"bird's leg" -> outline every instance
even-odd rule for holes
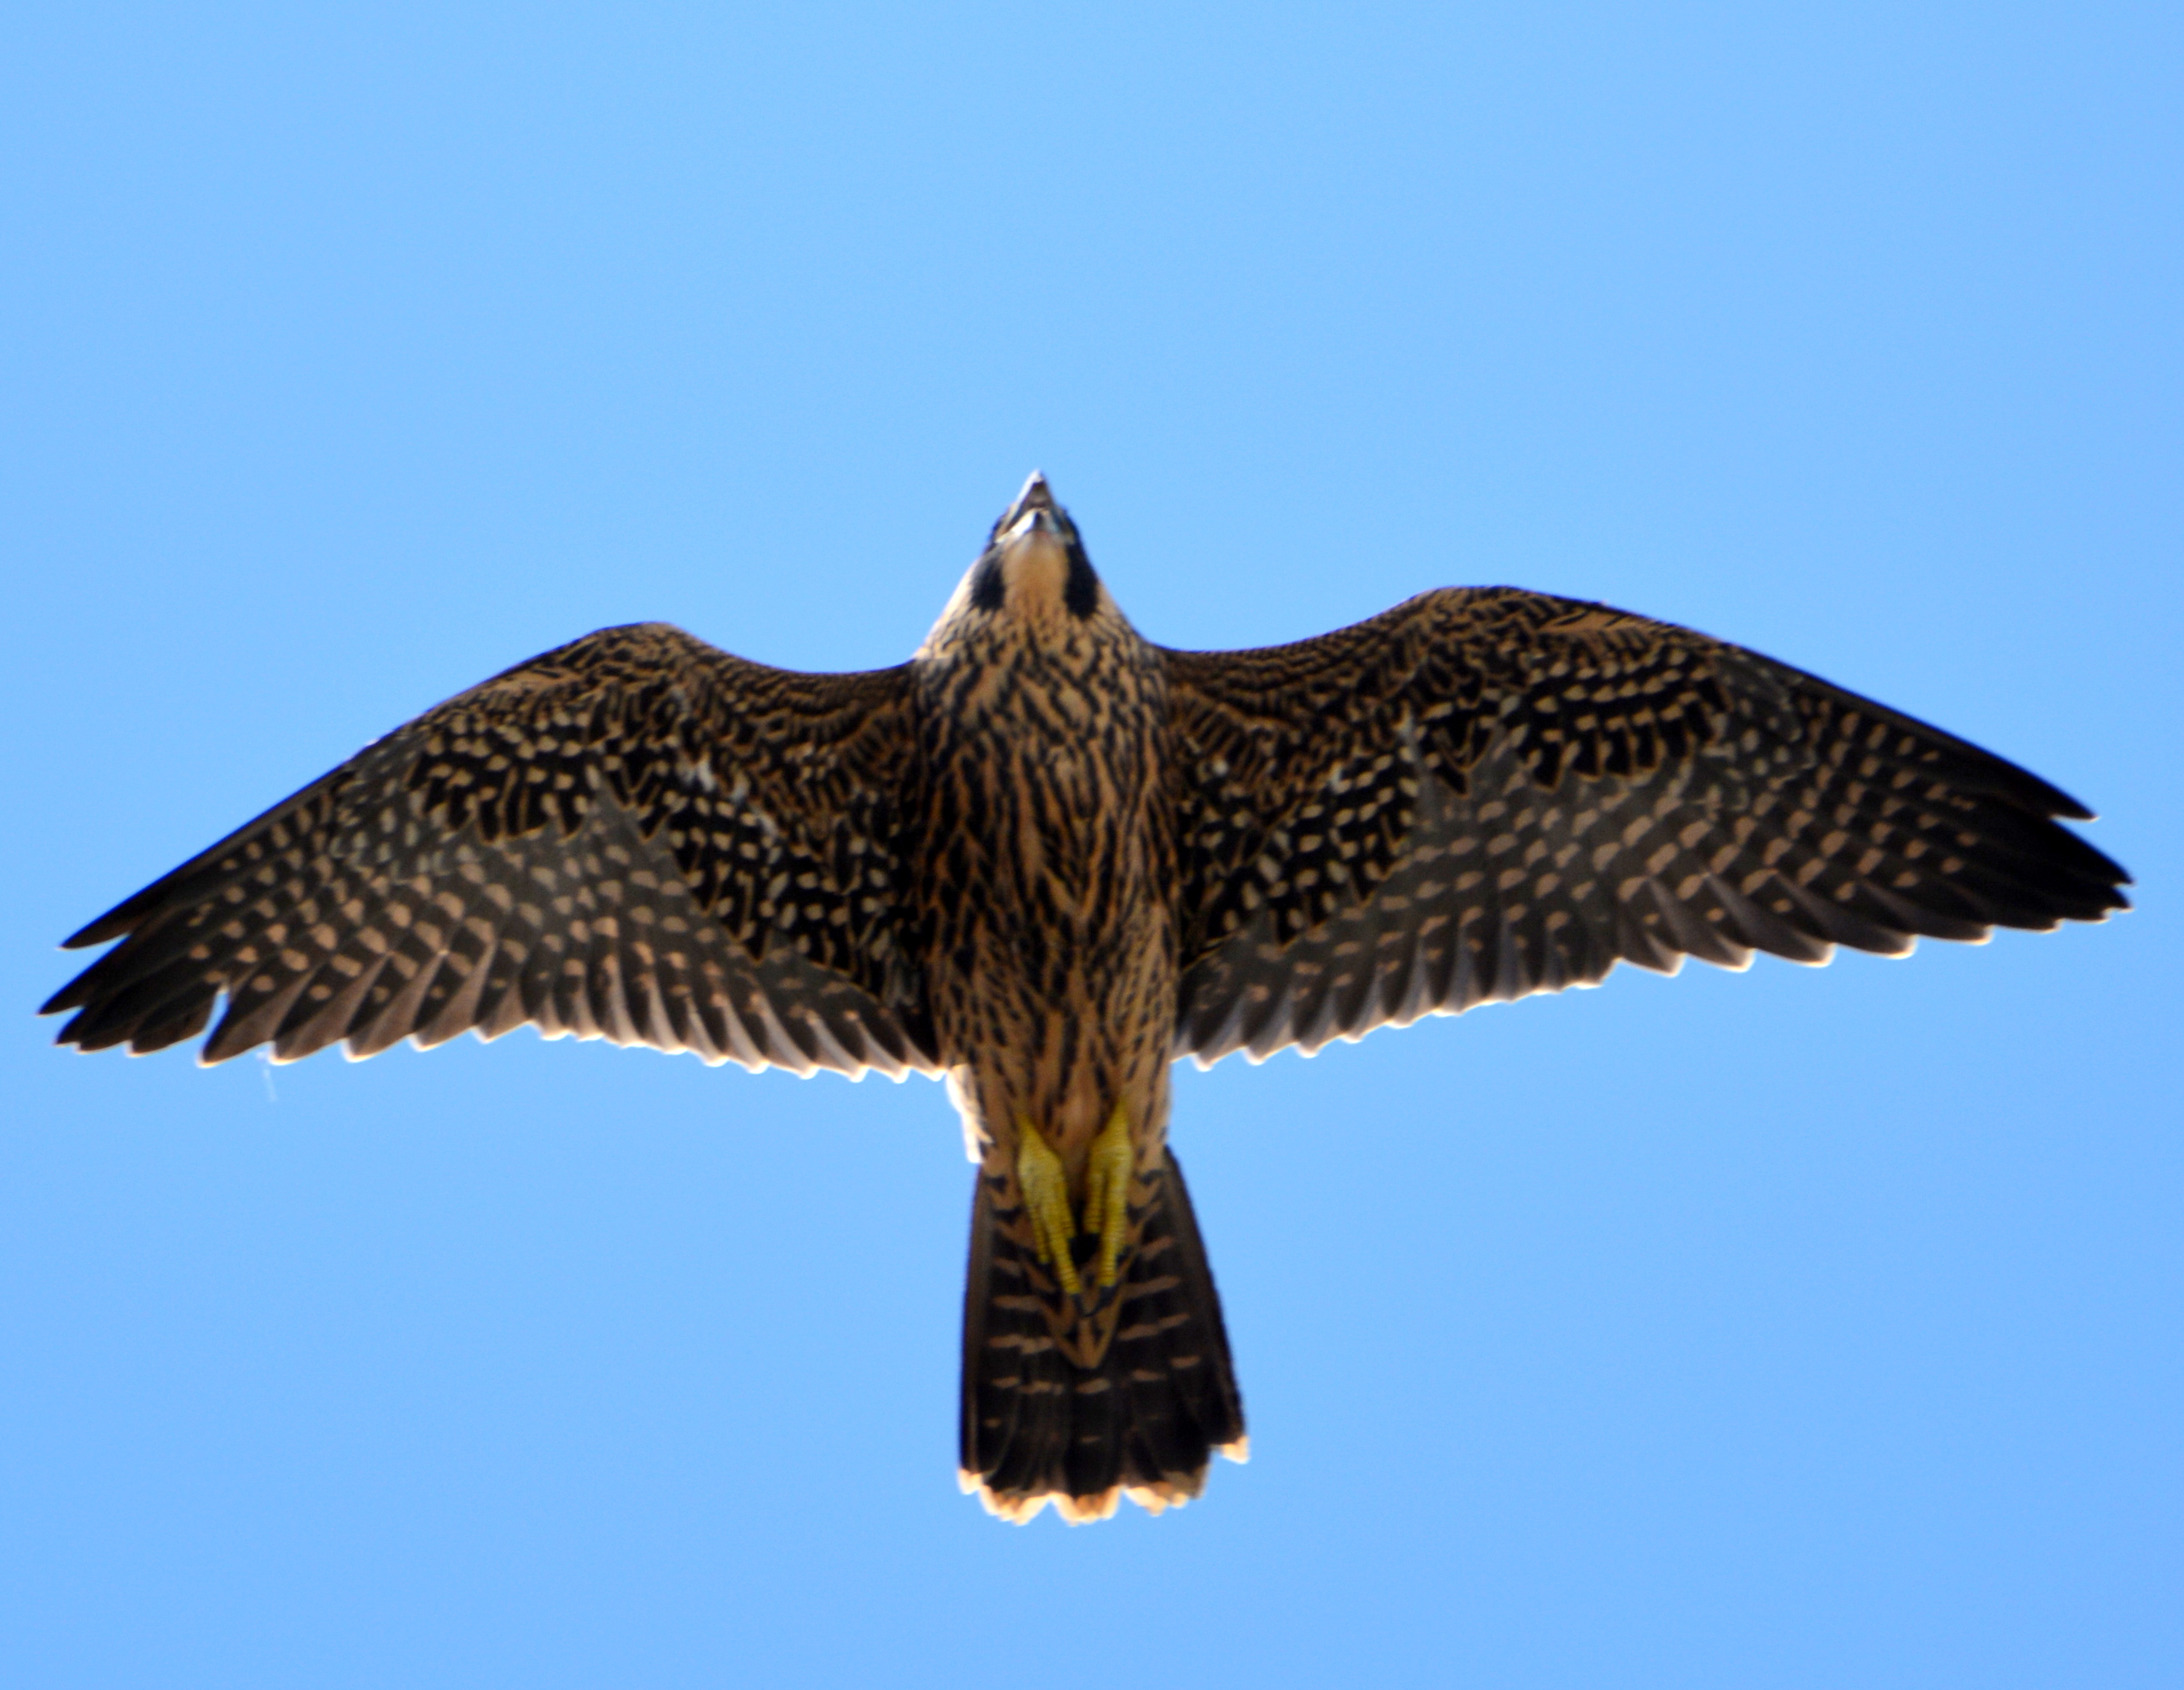
[[[1102,1287],[1117,1283],[1117,1260],[1127,1231],[1127,1202],[1135,1159],[1127,1114],[1118,1100],[1108,1123],[1090,1146],[1084,1218],[1084,1230],[1098,1234],[1100,1241],[1096,1265],[1096,1281]]]
[[[1076,1231],[1068,1202],[1066,1172],[1060,1159],[1026,1115],[1018,1115],[1016,1154],[1017,1183],[1032,1228],[1039,1261],[1052,1265],[1063,1290],[1073,1297],[1082,1288],[1069,1245]]]

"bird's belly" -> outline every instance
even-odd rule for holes
[[[1035,769],[1026,757],[993,803],[966,810],[972,859],[982,866],[964,887],[953,944],[941,948],[931,981],[937,1030],[950,1064],[963,1069],[988,1137],[1023,1118],[1037,1125],[1072,1168],[1118,1104],[1140,1122],[1164,1110],[1165,1078],[1176,1013],[1179,955],[1168,890],[1152,870],[1159,855],[1143,793],[1116,784],[1112,770],[1077,767],[1060,756]]]

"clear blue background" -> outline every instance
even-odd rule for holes
[[[0,58],[6,899],[0,940],[0,1679],[35,1687],[1321,1684],[2166,1687],[2184,1681],[2184,1242],[2177,1014],[2180,752],[2180,13],[2161,5],[507,8],[16,7]],[[1179,1081],[1175,1129],[1225,1296],[1257,1453],[1182,1514],[1075,1531],[992,1522],[951,1482],[967,1170],[939,1087],[790,1079],[521,1035],[354,1065],[64,1056],[28,1011],[74,970],[55,940],[382,731],[505,664],[604,623],[660,617],[773,664],[850,669],[905,657],[1031,467],[1053,475],[1117,598],[1150,637],[1197,647],[1306,637],[1440,583],[1510,581],[1604,599],[1737,638],[1995,746],[2104,810],[2091,836],[2138,875],[2140,910],[2108,926],[1883,960],[1649,978]]]

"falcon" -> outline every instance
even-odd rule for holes
[[[1050,1502],[1071,1522],[1109,1516],[1124,1495],[1156,1514],[1201,1494],[1213,1453],[1245,1459],[1246,1431],[1213,1280],[1167,1131],[1172,1061],[1318,1048],[1382,1026],[1602,981],[1618,961],[1673,973],[1686,956],[1740,970],[1758,952],[1819,965],[1838,946],[1900,955],[1920,936],[1979,942],[1997,926],[2043,930],[2126,908],[2124,870],[2054,820],[2090,814],[2054,786],[1964,741],[1746,648],[1596,604],[1511,588],[1442,588],[1323,637],[1264,650],[1192,653],[1147,642],[1117,609],[1043,476],[1033,475],[909,662],[866,674],[800,674],[746,662],[663,623],[606,629],[514,668],[417,717],[80,931],[69,947],[118,942],[43,1006],[73,1012],[59,1042],[148,1053],[197,1035],[225,1002],[200,1059],[214,1064],[268,1042],[283,1061],[343,1042],[352,1057],[518,1027],[693,1053],[711,1063],[945,1077],[976,1167],[963,1342],[960,1477],[994,1515],[1022,1522]]]

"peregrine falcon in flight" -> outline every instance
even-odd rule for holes
[[[1050,1502],[1071,1521],[1108,1516],[1124,1494],[1156,1513],[1200,1494],[1212,1452],[1245,1458],[1245,1427],[1212,1274],[1167,1132],[1172,1061],[1318,1047],[1385,1025],[1601,981],[1619,960],[1673,973],[1686,955],[1736,970],[1759,951],[1818,965],[1838,945],[1902,954],[1921,936],[1977,942],[1997,926],[2042,930],[2125,908],[2123,870],[2054,820],[2090,813],[2039,777],[1946,733],[1747,649],[1596,604],[1508,588],[1442,588],[1325,637],[1264,650],[1193,653],[1150,644],[1109,597],[1068,515],[1034,475],[909,662],[872,673],[803,674],[746,662],[663,623],[606,629],[514,668],[419,716],[80,931],[70,947],[121,942],[51,998],[64,1043],[150,1052],[196,1035],[226,1002],[201,1059],[215,1063],[267,1042],[282,1061],[344,1041],[351,1056],[519,1026],[795,1070],[945,1076],[977,1166],[964,1326],[960,1476],[993,1513],[1021,1522]]]

